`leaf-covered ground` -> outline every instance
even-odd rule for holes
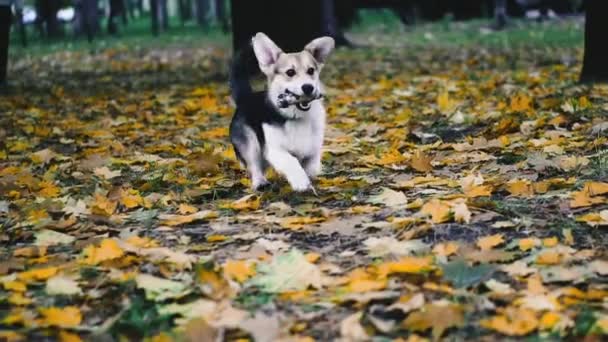
[[[543,44],[543,25],[525,27],[535,42],[530,44],[503,44],[510,33],[480,33],[495,37],[498,44],[440,42],[430,33],[362,33],[356,38],[374,47],[337,51],[323,73],[328,91],[329,122],[325,142],[324,173],[315,183],[319,195],[292,193],[283,179],[271,175],[273,186],[263,193],[250,193],[248,181],[227,141],[227,127],[233,111],[226,82],[229,51],[221,44],[138,49],[114,48],[90,53],[74,51],[20,59],[11,70],[18,78],[13,95],[0,98],[0,340],[140,339],[206,341],[216,339],[269,341],[388,340],[459,339],[490,340],[528,336],[549,340],[608,334],[608,86],[578,86],[582,44]],[[550,28],[564,34],[581,31],[580,21]],[[428,44],[407,43],[408,34],[419,34]]]

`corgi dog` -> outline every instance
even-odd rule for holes
[[[286,179],[294,191],[315,191],[310,180],[321,172],[321,151],[324,135],[326,112],[322,101],[324,89],[319,77],[323,67],[335,44],[331,37],[316,38],[306,45],[302,51],[294,53],[284,53],[265,33],[257,33],[252,39],[251,46],[260,69],[267,79],[267,90],[254,93],[251,87],[247,70],[247,61],[242,60],[246,50],[234,58],[230,79],[232,95],[237,107],[230,126],[230,139],[233,145],[238,159],[247,170],[251,179],[252,190],[256,190],[268,183],[265,174],[266,169],[270,166]]]

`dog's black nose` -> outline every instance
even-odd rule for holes
[[[312,94],[314,90],[314,86],[310,84],[305,84],[303,85],[302,86],[302,90],[305,95],[310,95]]]

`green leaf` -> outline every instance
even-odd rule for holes
[[[315,288],[320,288],[322,284],[322,275],[317,266],[307,261],[304,255],[296,249],[292,249],[289,253],[275,256],[270,264],[263,264],[257,266],[258,275],[250,280],[249,284],[260,287],[263,291],[273,293],[297,290],[303,290],[311,286]]]
[[[448,280],[457,288],[464,288],[478,284],[487,279],[494,273],[495,269],[492,265],[485,264],[481,264],[477,266],[469,266],[464,260],[456,260],[442,266],[444,278]]]

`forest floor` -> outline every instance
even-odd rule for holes
[[[251,193],[245,172],[239,167],[227,138],[232,107],[227,86],[228,43],[175,43],[154,47],[115,46],[31,54],[22,50],[12,67],[13,93],[0,100],[0,340],[109,340],[113,338],[198,341],[225,340],[283,341],[472,339],[489,341],[526,337],[543,340],[590,338],[600,340],[608,329],[608,87],[577,85],[582,53],[582,27],[579,19],[539,24],[515,23],[505,32],[491,32],[480,23],[440,23],[407,30],[385,27],[354,31],[353,36],[363,47],[337,50],[322,73],[327,86],[328,123],[322,174],[315,182],[318,195],[291,192],[284,179],[271,174],[272,187],[264,192]]]

